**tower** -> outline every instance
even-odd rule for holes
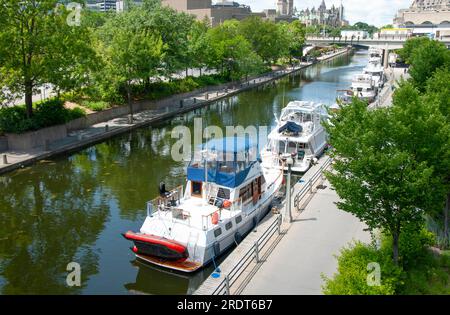
[[[277,10],[280,16],[281,15],[287,15],[288,13],[288,0],[278,0],[277,5]]]
[[[291,16],[294,14],[294,0],[289,0],[288,7],[288,11],[287,13],[290,17]]]

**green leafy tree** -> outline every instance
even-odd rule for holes
[[[164,54],[162,62],[163,66],[159,68],[159,74],[165,76],[169,77],[174,73],[184,70],[194,63],[189,47],[189,38],[191,34],[192,27],[196,18],[192,15],[180,13],[173,9],[166,6],[162,6],[150,1],[140,10],[146,13],[145,20],[141,21],[149,31],[160,36],[164,44],[163,51]]]
[[[242,76],[252,73],[256,67],[255,68],[255,63],[259,63],[261,59],[252,49],[251,44],[238,31],[239,22],[234,20],[228,20],[222,24],[208,30],[206,38],[208,44],[206,53],[209,67],[219,69],[221,73],[229,79],[238,79]]]
[[[450,70],[447,68],[441,68],[436,70],[432,77],[428,79],[427,84],[426,92],[424,96],[424,103],[434,106],[440,111],[446,120],[448,126],[450,126]],[[443,180],[447,187],[447,197],[441,216],[438,211],[433,217],[440,219],[443,223],[443,234],[442,247],[447,248],[449,245],[449,241],[448,237],[449,233],[449,218],[450,196],[450,157],[449,159],[450,149],[444,147],[437,153],[440,155],[435,157],[435,159],[430,159],[435,165],[436,173],[440,176],[444,175]],[[449,130],[446,135],[447,137],[450,133]]]
[[[80,77],[79,67],[75,65],[80,61],[85,59],[88,53],[85,49],[87,44],[83,43],[86,33],[80,28],[69,29],[67,22],[67,11],[59,5],[57,0],[44,0],[40,1],[32,0],[17,1],[13,0],[0,0],[0,42],[9,44],[0,46],[0,84],[8,88],[10,92],[25,96],[25,100],[28,118],[33,115],[33,105],[32,98],[35,88],[49,81],[49,78],[53,78],[52,83],[63,89],[74,86]],[[56,70],[55,76],[51,74]]]
[[[302,57],[303,51],[303,47],[305,43],[305,29],[303,25],[302,25],[300,21],[295,21],[291,23],[279,23],[280,32],[285,40],[285,44],[287,48],[286,51],[287,57],[292,65],[292,58],[298,58]]]
[[[140,22],[146,18],[146,12],[137,8],[117,15],[112,19],[107,21],[100,30],[101,43],[99,47],[100,53],[104,56],[106,63],[104,74],[107,79],[107,83],[120,87],[124,87],[131,115],[133,115],[132,96],[132,85],[136,82],[143,81],[156,74],[157,69],[159,66],[163,57],[163,43],[160,36],[147,29],[145,24]]]
[[[417,88],[424,91],[426,86],[426,82],[438,68],[445,66],[450,67],[450,52],[444,44],[437,41],[432,40],[426,42],[415,49],[413,51],[410,58],[411,66],[410,74],[413,81]]]
[[[257,54],[267,63],[273,62],[284,55],[284,51],[287,49],[288,41],[287,33],[283,32],[274,22],[264,20],[259,17],[249,17],[238,23],[237,23],[240,34],[251,44],[253,51]]]
[[[197,67],[200,69],[200,75],[201,73],[201,69],[206,65],[207,61],[207,57],[205,52],[207,48],[207,44],[206,35],[208,31],[209,25],[207,21],[197,21],[193,23],[189,36],[189,50],[188,54],[190,57],[191,63],[190,61],[190,66]]]
[[[427,37],[414,37],[407,40],[404,45],[401,49],[397,50],[397,52],[400,58],[404,61],[409,64],[411,64],[411,60],[412,56],[414,50],[430,42],[431,40]]]
[[[334,149],[332,155],[335,159],[334,170],[326,175],[342,200],[338,205],[340,209],[353,214],[368,225],[370,230],[379,229],[393,236],[392,254],[394,262],[398,263],[399,254],[398,243],[403,229],[408,226],[419,226],[423,221],[424,213],[440,208],[444,189],[440,178],[436,178],[431,165],[417,158],[411,147],[415,146],[419,152],[429,151],[441,144],[438,137],[428,144],[428,136],[437,133],[443,132],[443,126],[428,118],[432,112],[419,99],[410,97],[406,91],[395,99],[393,108],[374,110],[369,110],[364,102],[354,99],[351,105],[344,107],[336,113],[326,127],[330,135],[330,142]],[[415,128],[416,136],[421,132],[423,138],[416,144],[417,137],[411,138],[409,132]],[[414,116],[406,107],[414,101]]]

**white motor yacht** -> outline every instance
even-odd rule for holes
[[[186,188],[180,187],[172,191],[166,191],[164,185],[160,185],[160,197],[147,203],[147,215],[139,233],[129,232],[122,235],[134,243],[133,251],[138,258],[146,262],[163,267],[184,272],[192,272],[201,268],[221,255],[234,245],[240,242],[247,233],[252,230],[268,211],[274,198],[282,185],[284,172],[273,167],[263,167],[258,156],[258,150],[248,138],[235,137],[210,140],[197,151],[187,170],[187,181]]]
[[[327,111],[324,105],[311,102],[299,101],[295,101],[289,103],[282,111],[275,128],[269,135],[267,144],[261,153],[263,165],[275,165],[274,160],[279,159],[288,154],[292,155],[294,163],[291,169],[293,172],[302,173],[306,172],[310,167],[314,159],[318,158],[323,152],[327,146],[327,134],[321,122],[329,118]],[[286,170],[288,166],[279,164],[278,167]]]
[[[373,79],[370,74],[358,74],[353,77],[352,81],[351,90],[354,96],[358,97],[359,99],[367,101],[370,103],[374,101],[377,94],[377,88]]]

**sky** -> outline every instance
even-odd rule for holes
[[[412,4],[413,0],[342,0],[345,10],[345,18],[350,21],[351,24],[361,21],[380,27],[388,24],[392,24],[393,19],[399,9],[403,8],[407,8]],[[270,8],[276,8],[276,0],[234,0],[234,1],[251,6],[253,12],[258,12]],[[294,5],[298,10],[320,6],[321,0],[294,0]],[[338,6],[341,2],[341,0],[325,0],[326,7],[328,8],[333,5]]]

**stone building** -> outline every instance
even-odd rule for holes
[[[308,26],[321,25],[326,25],[334,27],[338,27],[348,25],[348,22],[344,18],[344,7],[342,4],[338,7],[333,6],[328,10],[324,0],[322,0],[321,4],[317,9],[314,7],[311,9],[308,8],[304,10],[299,11],[298,15],[301,22]]]
[[[394,20],[394,24],[399,26],[435,24],[433,25],[449,24],[450,18],[450,0],[417,0],[412,3],[409,9],[402,9],[398,11],[397,15]]]
[[[285,16],[292,16],[294,13],[294,1],[292,0],[278,0],[277,3],[277,11],[278,15]]]
[[[188,13],[196,16],[198,20],[203,20],[206,18],[211,21],[211,25],[216,25],[221,23],[226,20],[233,19],[241,20],[251,16],[258,16],[265,17],[265,13],[253,13],[249,6],[243,5],[233,1],[222,0],[213,5],[211,0],[162,0],[162,4],[173,8],[178,11]]]
[[[394,19],[394,23],[395,27],[410,29],[413,35],[426,35],[437,38],[450,36],[450,0],[415,0],[409,8],[405,9],[400,9]]]

